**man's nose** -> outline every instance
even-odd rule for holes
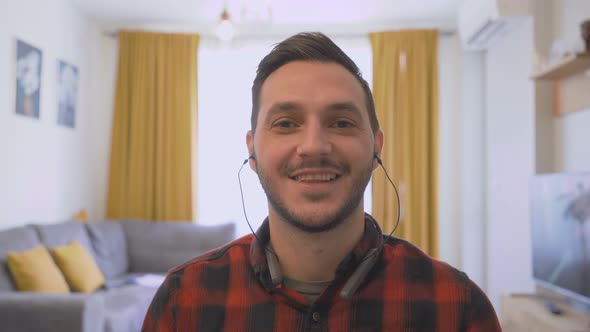
[[[297,151],[301,157],[320,156],[326,155],[332,152],[332,143],[329,134],[326,129],[319,124],[308,124],[301,132],[300,140]]]

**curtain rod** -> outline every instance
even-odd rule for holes
[[[235,40],[265,40],[275,38],[284,38],[296,33],[286,33],[284,34],[265,35],[261,34],[248,34],[240,36],[241,35],[236,36]],[[368,36],[370,32],[363,33],[348,33],[344,34],[330,33],[326,33],[333,38],[363,38]],[[452,37],[456,35],[456,31],[448,29],[439,29],[439,36],[444,37]],[[103,35],[113,38],[117,38],[119,29],[116,31],[104,31]],[[200,38],[207,39],[217,39],[216,35],[208,34],[202,34]],[[393,31],[404,30],[402,29],[390,29]],[[147,29],[146,29],[146,31],[152,31]],[[411,28],[414,29],[420,29],[418,28]],[[170,30],[165,32],[171,32]]]

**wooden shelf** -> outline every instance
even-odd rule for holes
[[[590,53],[584,53],[580,54],[569,55],[565,57],[559,62],[550,66],[550,67],[537,74],[533,76],[533,79],[538,80],[558,80],[572,75],[581,73],[586,70],[590,68]]]

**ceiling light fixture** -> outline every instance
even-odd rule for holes
[[[235,28],[233,23],[230,18],[228,11],[224,8],[220,18],[220,21],[217,27],[216,33],[218,38],[223,41],[231,41],[235,35]]]

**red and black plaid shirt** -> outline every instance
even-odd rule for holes
[[[178,331],[250,331],[254,332],[275,331],[285,332],[300,331],[501,331],[494,309],[485,295],[465,274],[428,256],[408,242],[395,238],[384,238],[379,227],[373,218],[367,214],[364,235],[352,252],[339,266],[334,280],[313,303],[309,303],[302,295],[291,289],[274,285],[271,279],[264,249],[269,240],[268,219],[257,232],[260,243],[250,234],[171,270],[155,296],[147,313],[142,331]],[[368,251],[384,244],[378,261],[349,301],[340,298],[340,290]]]

